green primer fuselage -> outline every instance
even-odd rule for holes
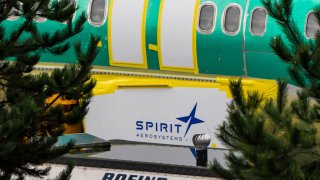
[[[217,11],[214,30],[209,34],[204,34],[198,31],[196,33],[196,51],[198,74],[204,74],[238,76],[245,76],[268,79],[289,78],[287,70],[288,65],[283,62],[273,52],[269,44],[271,38],[283,33],[278,24],[269,16],[267,17],[266,32],[262,35],[258,36],[254,35],[250,32],[251,15],[254,8],[258,7],[262,7],[260,0],[200,0],[199,5],[210,2],[215,4]],[[159,12],[161,0],[148,0],[145,23],[145,43],[147,66],[147,71],[158,73],[154,70],[161,70],[158,52],[149,48],[149,44],[158,45],[158,38]],[[101,37],[100,52],[93,64],[97,67],[106,68],[111,67],[110,58],[108,51],[108,16],[106,16],[106,22],[100,26],[92,26],[89,22],[85,23],[83,32],[69,40],[71,43],[79,39],[84,45],[88,43],[90,37],[90,33]],[[232,3],[236,3],[242,7],[240,30],[236,35],[229,35],[224,32],[222,27],[223,15],[226,7]],[[316,0],[300,0],[294,2],[293,15],[301,32],[305,31],[306,15],[310,12],[316,3]],[[74,51],[71,47],[67,52],[59,56],[54,56],[46,53],[41,57],[41,62],[45,64],[56,63],[76,63],[76,59]],[[59,29],[67,25],[47,20],[42,23],[37,23],[38,27],[45,32],[50,32]],[[79,16],[81,11],[87,11],[90,0],[78,0],[79,9],[76,14],[76,18]],[[22,22],[20,18],[13,21],[6,21],[4,25],[12,29]],[[122,67],[118,68],[127,71],[137,71],[139,68]],[[109,1],[106,12],[109,11],[110,3]],[[124,38],[123,42],[127,42]]]

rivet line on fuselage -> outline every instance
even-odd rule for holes
[[[132,76],[140,77],[159,78],[165,79],[184,80],[191,81],[210,82],[215,82],[217,81],[213,78],[195,77],[191,77],[175,75],[167,75],[159,74],[141,73],[123,72],[119,71],[109,70],[101,70],[93,69],[92,72],[94,74],[106,74],[113,75]],[[63,68],[58,66],[54,67],[41,67],[37,66],[39,67],[35,67],[35,70],[48,71],[52,70],[56,68],[61,68],[59,69]]]

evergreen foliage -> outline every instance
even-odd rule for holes
[[[281,80],[278,81],[278,94],[275,100],[270,99],[263,103],[263,96],[257,92],[244,92],[242,88],[241,80],[230,82],[230,88],[233,98],[232,102],[228,106],[228,112],[227,121],[220,125],[218,131],[217,136],[230,150],[226,157],[227,164],[223,167],[216,159],[211,163],[210,168],[222,177],[228,179],[318,179],[320,176],[320,160],[319,137],[318,130],[314,125],[319,122],[320,98],[320,33],[317,34],[315,40],[307,40],[299,30],[292,16],[292,10],[293,4],[292,0],[262,0],[270,16],[277,20],[285,35],[285,37],[278,36],[271,40],[270,44],[274,51],[283,61],[288,63],[290,67],[289,70],[291,76],[302,89],[297,92],[297,99],[288,102],[287,95],[287,83]],[[314,10],[320,23],[320,7],[316,6]]]
[[[92,95],[91,91],[95,85],[95,81],[91,79],[91,65],[98,52],[97,45],[99,38],[92,36],[86,51],[79,42],[74,43],[74,47],[79,64],[70,64],[61,69],[55,69],[50,73],[43,72],[36,74],[32,72],[44,53],[59,55],[67,51],[71,46],[67,40],[81,32],[86,21],[86,15],[83,11],[73,24],[72,19],[74,13],[77,9],[76,5],[70,0],[0,0],[0,179],[9,179],[13,175],[22,179],[26,176],[42,177],[48,173],[51,168],[40,169],[36,166],[67,153],[73,145],[73,141],[62,147],[54,147],[58,137],[64,132],[63,123],[73,124],[81,121],[87,112],[87,108]],[[49,21],[67,22],[63,28],[55,31],[45,32],[39,30],[35,22],[36,18],[45,18]],[[76,100],[78,103],[70,110],[56,104],[60,98]],[[5,27],[4,23],[10,15],[20,16],[19,23],[14,29]],[[48,97],[55,97],[49,102]]]
[[[69,180],[71,177],[71,173],[74,167],[73,165],[69,163],[67,166],[67,168],[65,169],[60,173],[56,179],[57,180]]]
[[[289,72],[293,80],[301,87],[305,90],[309,97],[313,97],[319,104],[320,94],[320,85],[319,81],[320,77],[320,34],[317,32],[315,39],[311,40],[306,40],[303,34],[299,29],[292,16],[293,0],[282,0],[278,1],[272,0],[261,0],[267,10],[269,14],[272,18],[276,19],[278,23],[285,35],[285,38],[278,36],[271,40],[270,45],[274,51],[282,60],[290,65]],[[317,18],[318,22],[320,18],[320,4],[314,7],[314,12]]]
[[[226,122],[219,126],[218,138],[231,150],[226,156],[227,168],[222,166],[215,159],[211,166],[212,170],[221,176],[227,179],[309,179],[313,177],[320,177],[320,173],[318,166],[320,156],[316,137],[317,131],[313,124],[315,122],[313,110],[317,105],[313,105],[304,92],[298,92],[298,99],[288,104],[287,97],[286,81],[279,81],[278,88],[278,94],[275,100],[270,99],[263,104],[263,96],[256,92],[251,92],[243,93],[241,80],[230,82],[230,89],[234,98],[232,102],[228,105],[228,114]]]

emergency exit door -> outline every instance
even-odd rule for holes
[[[196,11],[200,1],[198,0],[162,0],[160,5],[158,25],[158,53],[160,64],[160,69],[165,70],[184,71],[198,73],[196,47],[196,21],[197,13]]]
[[[148,0],[110,0],[110,5],[108,23],[108,46],[110,62],[111,66],[121,66],[132,67],[147,68],[145,42],[145,27],[147,6]]]

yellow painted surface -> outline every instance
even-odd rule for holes
[[[100,74],[96,74],[92,77],[97,80],[97,84],[93,91],[94,95],[97,96],[107,94],[113,94],[116,90],[124,88],[139,88],[143,89],[148,88],[175,88],[179,87],[200,88],[209,88],[218,89],[223,92],[225,92],[226,97],[232,98],[231,93],[229,89],[229,82],[231,79],[235,79],[235,77],[215,77],[215,82],[188,80],[173,79],[156,77],[136,76],[116,75]],[[244,91],[257,91],[263,94],[266,99],[272,98],[276,98],[277,94],[277,82],[274,80],[270,80],[247,78],[242,78],[242,82]],[[84,131],[85,119],[83,123],[79,123],[74,125],[65,125],[66,131],[65,133],[79,133]],[[72,100],[60,100],[56,102],[64,105],[68,105],[76,103],[76,101]],[[47,100],[47,103],[50,103],[55,97],[53,96]],[[210,145],[214,148],[215,144]]]
[[[153,44],[148,44],[148,48],[149,50],[158,51],[158,46]]]
[[[231,93],[229,89],[229,81],[236,78],[232,77],[216,77],[214,82],[195,81],[174,79],[170,79],[150,77],[133,76],[117,75],[94,75],[93,78],[97,79],[97,84],[93,91],[94,91],[94,95],[112,94],[118,89],[123,87],[128,88],[157,88],[161,87],[166,88],[185,87],[196,88],[211,88],[218,89],[222,91],[226,92],[226,97],[232,98]],[[244,91],[257,91],[262,92],[265,98],[275,98],[277,94],[277,82],[274,80],[268,80],[247,78],[243,78],[242,80]]]
[[[144,68],[147,68],[147,62],[146,45],[146,26],[147,14],[148,4],[148,0],[145,0],[144,3],[142,19],[141,34],[141,43],[142,41],[141,46],[143,59],[143,63],[142,67]]]
[[[71,105],[76,104],[79,102],[76,100],[71,100],[60,98],[59,98],[52,104],[55,105],[59,104],[64,105]],[[49,104],[53,101],[54,101],[57,96],[57,94],[54,95],[50,97],[51,98],[46,99],[46,103]]]
[[[193,56],[194,72],[196,74],[200,73],[199,72],[197,56],[197,42],[196,38],[197,30],[196,32],[197,27],[198,13],[197,14],[200,4],[200,0],[197,0],[196,3],[194,10],[193,28],[193,33],[192,37],[193,41],[192,40]]]
[[[57,99],[56,99],[58,95],[56,94],[50,97],[51,98],[46,99],[46,104],[49,104],[53,102],[53,106],[60,105],[62,105],[65,109],[67,112],[71,107],[72,109],[72,105],[79,103],[78,102],[77,100],[71,100],[65,99],[61,97]],[[64,134],[82,133],[83,131],[83,125],[82,121],[75,124],[64,124],[65,131]]]
[[[64,124],[65,131],[64,134],[68,134],[81,133],[85,130],[82,128],[84,128],[83,124],[84,125],[82,121],[80,122],[79,122],[75,124]]]
[[[162,0],[160,3],[159,11],[158,20],[157,34],[157,38],[158,52],[158,57],[160,68],[161,69],[163,65],[162,60],[161,42],[161,33],[162,17],[164,4],[164,0]]]
[[[100,40],[97,45],[98,47],[102,47],[102,42]]]
[[[112,0],[110,0],[109,4],[108,17],[107,33],[108,41],[108,51],[110,62],[111,66],[112,64],[112,60],[113,56],[112,52],[111,33],[112,16],[113,6],[114,1]]]

